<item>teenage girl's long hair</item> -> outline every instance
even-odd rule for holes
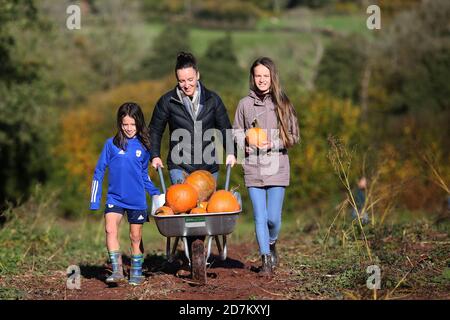
[[[123,150],[126,150],[127,144],[127,138],[122,129],[122,121],[125,116],[129,116],[135,120],[136,128],[136,135],[139,140],[144,146],[148,150],[150,150],[150,146],[149,131],[145,123],[144,116],[142,111],[139,105],[133,102],[126,102],[119,107],[117,114],[117,125],[118,131],[113,140],[114,145]]]
[[[257,93],[259,92],[254,79],[254,70],[258,65],[262,65],[270,70],[271,82],[270,92],[275,108],[278,121],[278,125],[280,133],[280,137],[285,147],[289,148],[299,141],[300,137],[297,114],[292,104],[287,96],[282,89],[279,78],[278,72],[274,62],[269,57],[259,57],[252,65],[250,69],[250,89]]]

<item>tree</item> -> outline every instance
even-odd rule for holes
[[[224,37],[216,40],[210,43],[203,58],[200,62],[201,76],[207,86],[211,86],[213,88],[234,88],[242,86],[245,74],[241,67],[238,65],[238,61],[233,49],[232,38],[228,32]]]
[[[17,48],[17,34],[12,32],[10,27],[12,23],[19,30],[26,27],[36,26],[37,10],[32,0],[11,1],[0,0],[0,115],[0,207],[2,207],[5,201],[17,202],[20,198],[25,198],[34,182],[39,181],[45,181],[50,161],[46,157],[47,153],[46,140],[48,129],[51,125],[51,121],[45,122],[43,118],[43,110],[39,104],[46,92],[39,78],[40,67],[39,63],[25,61],[14,56]]]
[[[36,78],[36,69],[34,65],[27,64],[22,61],[14,61],[12,53],[16,44],[16,38],[9,32],[8,27],[10,23],[14,22],[15,25],[21,27],[33,25],[37,15],[36,8],[32,0],[10,1],[4,0],[0,0],[0,81],[9,85],[14,83],[30,81]]]
[[[367,61],[364,49],[365,43],[363,39],[352,35],[351,38],[340,38],[333,41],[326,49],[323,57],[318,69],[316,81],[316,85],[319,90],[328,92],[339,98],[348,98],[355,102],[359,102],[359,96],[362,74],[365,62]]]
[[[189,33],[188,29],[180,25],[170,24],[157,36],[153,43],[153,49],[151,55],[147,58],[143,60],[142,67],[142,75],[150,79],[155,79],[162,78],[170,73],[174,71],[174,62],[179,51],[190,51],[189,38]]]
[[[450,109],[448,98],[450,91],[448,76],[450,72],[450,41],[448,37],[447,21],[450,14],[450,2],[443,0],[426,1],[414,11],[405,12],[398,15],[393,22],[377,41],[375,49],[375,78],[372,82],[385,89],[382,94],[377,90],[377,96],[373,97],[376,102],[375,108],[381,110],[399,114],[412,113],[418,114],[431,110],[438,112]]]

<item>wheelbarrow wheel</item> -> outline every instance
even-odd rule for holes
[[[191,265],[192,271],[192,279],[200,284],[206,284],[206,259],[205,255],[204,242],[200,239],[198,239],[194,241],[193,240],[191,249],[192,255]]]

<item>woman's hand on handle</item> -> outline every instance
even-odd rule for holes
[[[231,154],[229,155],[227,155],[226,161],[226,165],[230,164],[232,168],[236,163],[237,161],[235,156]]]
[[[156,157],[152,159],[151,164],[153,168],[157,169],[159,167],[164,168],[161,158],[157,157]]]

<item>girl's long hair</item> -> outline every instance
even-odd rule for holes
[[[127,138],[122,129],[122,121],[125,116],[129,116],[135,120],[136,128],[136,135],[139,140],[144,146],[148,150],[150,150],[150,144],[149,131],[146,125],[143,113],[139,105],[133,102],[126,102],[119,107],[117,114],[117,125],[118,131],[113,140],[114,145],[123,150],[126,150],[127,144]]]
[[[269,69],[270,71],[271,80],[270,93],[275,106],[275,111],[277,116],[279,129],[280,133],[280,137],[285,147],[289,148],[299,141],[300,137],[297,114],[292,104],[287,96],[282,89],[279,78],[278,72],[274,62],[269,57],[259,57],[252,65],[250,69],[250,89],[257,93],[259,92],[254,79],[254,70],[258,65],[262,65]]]

